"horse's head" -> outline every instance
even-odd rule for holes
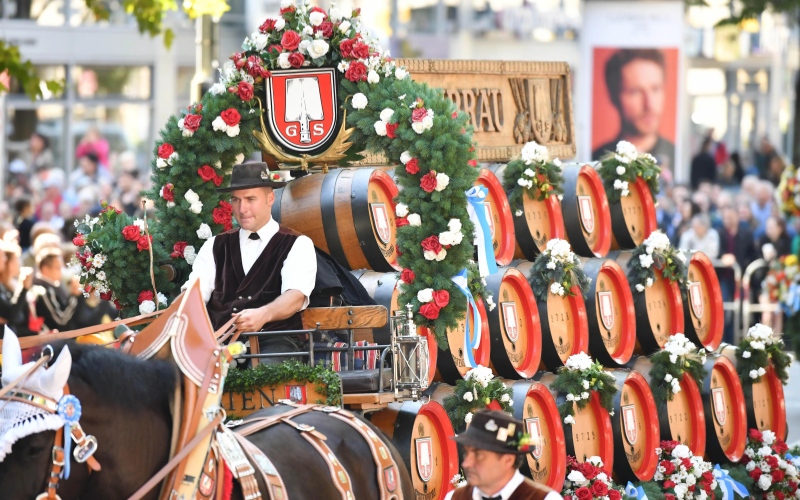
[[[0,490],[4,499],[13,500],[28,500],[45,491],[52,466],[56,430],[64,427],[65,421],[55,412],[54,403],[61,400],[70,372],[72,361],[69,349],[65,346],[51,367],[40,366],[14,386],[0,401]],[[31,368],[34,363],[23,364],[19,341],[12,331],[6,328],[3,343],[3,360],[2,383],[4,389]]]

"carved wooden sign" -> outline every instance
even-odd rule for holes
[[[519,153],[524,144],[532,140],[547,147],[551,156],[563,159],[573,158],[576,153],[571,91],[571,75],[569,65],[563,62],[538,62],[400,59],[396,63],[407,68],[415,81],[424,82],[431,86],[443,89],[446,96],[456,103],[457,108],[469,115],[477,147],[478,160],[482,162],[507,162]],[[386,164],[381,155],[367,155],[362,164]]]

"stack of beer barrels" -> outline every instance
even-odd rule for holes
[[[631,184],[631,196],[610,204],[601,178],[592,164],[563,164],[564,195],[539,201],[523,196],[523,210],[510,207],[503,185],[505,164],[481,169],[477,182],[489,190],[484,204],[499,272],[485,278],[495,304],[476,303],[482,335],[473,357],[479,365],[488,366],[512,388],[514,415],[524,421],[529,433],[539,440],[522,469],[526,475],[559,491],[565,479],[567,454],[581,460],[598,455],[618,482],[651,480],[657,466],[655,450],[661,439],[674,439],[688,445],[694,452],[716,462],[741,460],[748,427],[770,428],[780,436],[787,434],[781,382],[770,372],[746,400],[735,367],[734,347],[720,345],[724,325],[720,288],[710,259],[698,251],[688,255],[688,293],[656,274],[655,284],[639,293],[627,277],[631,251],[656,229],[655,203],[644,181]],[[272,213],[278,221],[305,234],[352,271],[377,302],[396,312],[398,293],[393,199],[399,190],[384,168],[337,169],[330,173],[299,178],[277,193]],[[470,310],[457,328],[447,332],[448,350],[437,349],[432,332],[422,331],[431,345],[431,384],[424,402],[395,404],[371,415],[372,421],[394,440],[410,469],[417,498],[442,499],[452,488],[449,481],[458,471],[460,458],[451,436],[464,426],[453,428],[441,404],[466,373],[464,327],[473,316]],[[612,371],[618,386],[613,415],[604,409],[595,395],[587,408],[576,412],[574,425],[563,425],[556,408],[567,396],[550,389],[556,373],[571,355],[585,351]],[[687,376],[680,382],[682,390],[662,409],[652,399],[649,355],[659,351],[674,333],[681,333],[714,353],[708,355],[708,376],[700,385]],[[537,301],[528,282],[532,262],[553,238],[567,239],[592,281],[588,294],[561,298],[550,293],[546,302]],[[363,333],[365,340],[387,343],[391,332],[388,327]]]

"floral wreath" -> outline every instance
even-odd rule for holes
[[[695,344],[680,332],[669,337],[663,348],[650,358],[653,366],[650,372],[650,379],[654,382],[651,386],[653,396],[659,406],[663,406],[667,401],[671,401],[675,395],[681,390],[680,383],[683,378],[684,374],[689,374],[700,386],[707,373],[704,364],[706,360],[706,350],[702,348],[698,349]]]
[[[501,410],[511,414],[513,410],[512,390],[504,385],[502,379],[495,377],[490,368],[479,365],[467,372],[462,381],[458,380],[454,389],[454,393],[444,399],[443,404],[449,418],[454,429],[459,429],[471,422],[474,412],[488,407]]]
[[[594,456],[587,458],[585,462],[578,462],[575,457],[567,456],[567,476],[562,489],[561,494],[564,500],[622,500],[624,491],[602,470],[604,465],[600,457]]]
[[[455,328],[467,309],[466,289],[477,299],[489,296],[482,282],[469,272],[466,286],[452,279],[467,270],[474,251],[466,194],[478,176],[469,118],[437,90],[411,80],[405,68],[399,67],[361,25],[360,10],[346,11],[333,7],[328,10],[282,0],[279,17],[265,20],[242,44],[243,51],[235,54],[220,69],[220,78],[198,102],[167,121],[156,144],[151,178],[154,186],[144,195],[155,202],[156,220],[150,224],[154,245],[157,265],[167,262],[175,267],[178,275],[187,276],[202,244],[214,235],[233,228],[233,211],[226,195],[215,190],[228,182],[231,167],[258,151],[259,144],[254,132],[261,131],[262,111],[259,98],[274,69],[332,66],[343,76],[339,85],[339,106],[344,109],[352,146],[339,164],[343,166],[359,157],[358,151],[382,152],[389,162],[396,164],[395,181],[402,189],[396,200],[398,217],[397,252],[402,274],[399,300],[401,308],[411,302],[417,324],[433,328],[440,348],[447,348],[446,329]],[[118,297],[125,289],[124,314],[135,314],[139,292],[153,288],[148,272],[142,270],[128,276],[129,282],[109,285]],[[164,274],[156,273],[158,289],[170,297],[177,293],[177,285],[167,283]],[[421,302],[428,294],[431,289],[431,301]],[[119,246],[125,239],[115,234]]]
[[[736,354],[738,371],[741,380],[747,385],[747,389],[751,390],[752,383],[758,382],[766,372],[771,360],[776,375],[785,386],[790,378],[788,370],[792,362],[791,357],[783,351],[783,340],[775,336],[772,329],[765,325],[758,323],[749,329],[747,333],[738,346]]]
[[[516,209],[515,216],[523,216],[523,195],[526,194],[532,200],[543,201],[552,195],[557,195],[559,200],[563,199],[563,186],[564,180],[561,169],[561,161],[557,158],[550,160],[547,148],[534,142],[528,142],[522,149],[520,158],[513,160],[507,164],[504,175],[504,188],[506,192],[510,193],[509,202]]]
[[[572,251],[568,241],[560,239],[552,239],[547,242],[545,250],[536,258],[530,272],[529,280],[535,297],[540,301],[546,301],[549,293],[562,297],[576,295],[571,288],[576,285],[582,294],[586,294],[592,281],[583,271],[580,260]]]
[[[756,500],[770,500],[780,498],[797,498],[800,481],[800,476],[794,458],[788,455],[788,446],[770,430],[760,431],[756,429],[750,429],[744,455],[741,461],[753,482],[751,493]]]
[[[658,230],[650,234],[632,253],[632,257],[628,263],[630,284],[634,285],[635,291],[642,292],[653,285],[655,278],[655,269],[661,270],[663,278],[673,282],[677,281],[682,289],[686,289],[686,278],[687,272],[686,257],[681,250],[673,247],[668,238],[662,231]]]
[[[610,152],[602,158],[598,172],[603,180],[608,198],[611,203],[619,202],[622,197],[630,196],[630,184],[636,182],[637,178],[643,179],[647,184],[654,200],[658,194],[660,189],[658,181],[661,170],[653,156],[647,153],[639,153],[634,145],[626,141],[619,141],[616,147],[616,152]]]
[[[613,416],[613,398],[618,390],[613,375],[605,371],[604,367],[598,362],[594,362],[584,351],[569,357],[564,366],[560,368],[558,374],[550,387],[562,394],[566,394],[565,401],[558,406],[560,416],[565,424],[570,425],[575,423],[574,417],[575,411],[573,401],[581,410],[588,405],[591,396],[590,391],[599,393],[601,405]]]
[[[788,217],[800,215],[800,171],[792,165],[786,167],[781,175],[781,179],[776,193],[776,197],[779,202],[781,211]]]
[[[665,500],[715,498],[714,492],[717,488],[717,483],[711,462],[704,461],[702,457],[693,455],[688,446],[681,444],[677,441],[662,441],[656,451],[659,463],[653,478]]]

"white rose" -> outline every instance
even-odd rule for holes
[[[365,109],[368,103],[367,97],[362,93],[356,93],[351,100],[351,104],[354,109]]]
[[[757,379],[758,377],[758,371],[756,370],[752,370],[749,372],[749,376],[753,379]]]
[[[460,220],[458,219],[453,218],[448,221],[448,228],[453,232],[460,232],[462,229],[462,225]]]
[[[776,436],[774,432],[770,430],[766,430],[762,432],[762,436],[763,442],[767,445],[771,446],[775,442]]]
[[[425,250],[423,253],[423,257],[427,260],[432,261],[436,260],[436,258],[437,254],[431,251]]]
[[[473,416],[474,415],[470,412],[465,415],[464,419],[467,424],[471,423]]]
[[[377,135],[382,136],[387,136],[386,123],[385,121],[376,121],[374,124],[374,128]]]
[[[764,376],[766,372],[764,368],[763,367],[759,367],[758,370],[758,375],[760,376]]]
[[[381,111],[380,116],[381,121],[386,122],[388,123],[391,119],[395,111],[391,108],[386,108]]]
[[[571,402],[575,400],[575,395],[570,393],[566,395],[566,400]]]
[[[199,195],[192,190],[190,189],[185,193],[184,198],[190,203],[200,202],[199,201]]]
[[[307,54],[309,48],[311,44],[311,40],[302,40],[298,46],[298,51],[302,54]],[[310,27],[305,27],[308,28]]]
[[[412,125],[412,129],[418,134],[422,134],[426,129],[422,122],[413,122]]]
[[[572,415],[568,415],[568,416],[564,418],[564,424],[571,425],[575,423],[575,421]]]
[[[585,476],[579,471],[575,470],[572,470],[567,477],[568,480],[576,483],[581,486],[588,482]]]
[[[196,258],[196,255],[195,250],[193,246],[187,246],[184,250],[184,257],[188,264],[191,265],[193,264]]]
[[[289,57],[290,53],[288,52],[282,52],[279,56],[277,62],[279,66],[283,69],[286,69],[291,68],[291,64],[289,61]]]
[[[535,175],[533,171],[532,170],[528,168],[522,173],[525,175],[529,177],[533,177]]]
[[[446,250],[444,249],[442,249],[442,251],[441,249],[437,255],[436,253],[435,260],[439,262],[445,259],[447,254]]]
[[[670,374],[666,374],[664,378],[665,381],[669,383],[673,380],[674,377]]]
[[[166,296],[162,293],[160,291],[157,295],[157,297],[159,304],[167,305],[168,301]]]
[[[197,201],[199,202],[194,202],[190,204],[190,211],[196,214],[200,214],[202,210],[203,206],[202,202]]]
[[[202,223],[196,232],[198,238],[205,240],[212,237],[212,232],[209,225],[205,223]],[[186,255],[186,250],[184,250],[184,255]],[[188,248],[190,247],[185,247]]]
[[[343,21],[339,26],[339,30],[343,33],[345,33],[350,29],[351,25],[351,23],[347,21]]]
[[[648,277],[645,283],[646,287],[650,287],[652,286],[654,282],[653,279]]]
[[[314,11],[316,12],[312,12],[309,16],[309,21],[311,25],[316,27],[320,25],[325,19],[326,15],[320,12]]]
[[[771,475],[766,474],[762,474],[759,478],[758,483],[759,488],[760,488],[765,491],[769,489],[772,484],[772,479]]]
[[[275,29],[276,31],[280,31],[284,29],[285,25],[285,19],[281,16],[276,20],[275,25]]]
[[[405,69],[401,68],[397,68],[395,71],[395,78],[399,80],[402,80],[408,77],[408,73]]]
[[[626,171],[625,167],[621,166],[618,166],[616,169],[616,173],[621,176],[621,175],[625,174]]]
[[[312,42],[308,48],[308,52],[312,59],[316,59],[322,57],[329,52],[329,45],[325,40],[317,39]]]
[[[670,363],[675,364],[677,361],[677,355],[673,354],[670,354],[669,357]]]
[[[229,126],[225,132],[228,137],[235,137],[239,135],[240,130],[240,126],[238,124],[234,126]]]
[[[294,6],[295,5],[293,0],[281,0],[280,4],[280,8],[282,9],[286,9]]]
[[[583,380],[582,383],[582,387],[586,390],[588,390],[590,386],[589,381],[587,380]]]
[[[329,11],[329,14],[331,22],[336,23],[340,21],[343,17],[342,13],[339,9],[335,7],[331,7]]]
[[[258,33],[253,35],[252,42],[256,50],[261,51],[266,47],[268,40],[268,35],[262,33]]]
[[[409,214],[408,210],[408,206],[406,204],[402,203],[398,203],[395,208],[395,212],[398,217],[404,217]]]
[[[422,225],[421,224],[421,218],[419,214],[413,213],[408,215],[407,219],[409,223],[410,226],[414,226],[414,227]]]
[[[501,402],[509,402],[510,398],[508,394],[503,394],[500,399]]]
[[[371,84],[376,84],[380,82],[380,76],[376,71],[372,70],[371,69],[368,73],[367,78],[367,82]]]
[[[314,33],[313,27],[311,26],[306,26],[301,30],[302,35],[304,35],[308,37],[312,37]],[[302,48],[299,50],[303,50]]]
[[[429,129],[432,127],[433,123],[433,117],[429,115],[424,118],[423,119],[421,123],[422,123],[425,129]]]
[[[144,300],[139,306],[139,310],[140,314],[148,314],[154,312],[156,308],[155,303],[151,300]]]
[[[161,158],[157,158],[156,163],[156,165],[157,167],[162,169],[167,167],[168,165],[167,161],[166,160]]]
[[[209,91],[212,95],[220,95],[228,91],[224,84],[220,83],[214,83],[216,84],[212,85]]]
[[[468,402],[472,402],[474,399],[472,392],[466,392],[463,397],[464,400]]]
[[[448,186],[449,182],[449,177],[444,173],[438,173],[436,176],[437,184],[435,188],[436,191],[442,191]]]
[[[222,116],[217,116],[212,122],[212,126],[213,130],[218,131],[226,131],[228,127],[228,126],[221,117]]]
[[[400,158],[401,163],[405,165],[412,158],[409,152],[407,151],[402,152]]]
[[[646,254],[639,255],[640,264],[645,268],[648,268],[652,266],[654,262],[652,255],[647,254]]]
[[[433,299],[433,291],[430,287],[425,289],[421,290],[417,293],[417,298],[419,302],[424,303],[431,302]]]

